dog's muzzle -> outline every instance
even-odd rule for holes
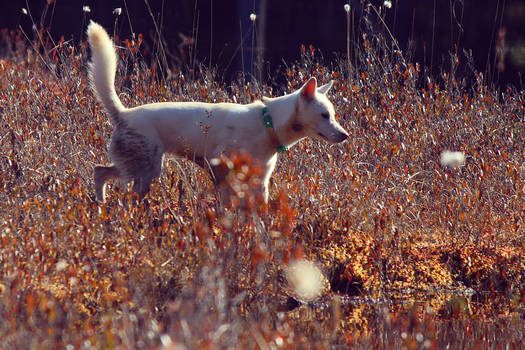
[[[328,136],[320,132],[317,133],[318,136],[324,140],[330,143],[339,143],[345,141],[349,136],[349,134],[345,131],[341,131],[343,132],[336,132],[332,133]]]

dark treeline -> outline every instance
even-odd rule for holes
[[[523,87],[521,74],[525,69],[525,0],[392,0],[390,9],[381,1],[330,1],[312,0],[308,1],[244,0],[87,0],[83,1],[47,0],[15,0],[0,4],[0,28],[16,29],[21,27],[28,37],[33,37],[33,25],[47,29],[53,39],[84,40],[84,32],[88,21],[93,18],[121,38],[129,38],[132,33],[143,33],[144,47],[149,52],[157,52],[156,44],[161,37],[166,54],[166,66],[181,67],[194,61],[215,66],[225,79],[230,79],[240,72],[258,74],[254,66],[264,67],[263,78],[284,62],[293,62],[299,58],[301,45],[312,45],[327,58],[346,56],[347,20],[344,4],[350,3],[351,39],[359,42],[364,27],[360,21],[366,12],[366,5],[372,3],[374,7],[369,12],[370,29],[384,33],[386,38],[394,37],[406,55],[428,69],[434,74],[449,66],[449,52],[455,52],[462,61],[464,50],[471,50],[476,70],[484,73],[486,82],[504,85],[510,83],[519,88]],[[123,9],[119,17],[113,12],[116,8]],[[252,12],[257,16],[253,23],[249,17]],[[89,12],[84,11],[84,6],[89,6]],[[23,8],[29,11],[26,15]]]

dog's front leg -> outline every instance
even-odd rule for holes
[[[264,181],[261,187],[261,192],[263,196],[265,204],[266,203],[268,203],[269,197],[269,192],[268,183]]]
[[[275,154],[266,164],[263,168],[263,174],[262,178],[261,189],[265,203],[268,203],[269,197],[269,185],[270,179],[275,167],[277,160],[277,154]]]

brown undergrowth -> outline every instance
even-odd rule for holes
[[[234,82],[226,87],[207,71],[198,79],[187,80],[180,71],[160,83],[140,58],[140,43],[128,41],[120,51],[121,63],[115,84],[125,105],[131,106],[156,101],[250,102],[263,96],[291,91],[312,75],[322,82],[336,81],[331,97],[341,124],[351,133],[348,142],[333,146],[305,139],[280,158],[271,186],[271,201],[266,205],[248,189],[257,180],[257,167],[241,154],[222,159],[235,195],[226,208],[219,204],[212,184],[203,170],[183,160],[165,159],[163,173],[144,202],[136,205],[126,186],[112,185],[105,205],[94,202],[92,171],[94,164],[107,163],[106,146],[112,129],[108,118],[89,90],[85,73],[88,54],[85,43],[76,48],[62,42],[43,56],[44,47],[29,48],[18,35],[3,33],[5,53],[0,61],[0,318],[0,332],[5,348],[173,348],[184,345],[189,348],[279,348],[347,346],[440,347],[450,343],[473,347],[490,340],[495,344],[520,344],[525,310],[525,112],[523,91],[491,89],[482,84],[482,75],[472,72],[472,85],[457,77],[453,69],[432,80],[415,64],[407,62],[399,53],[389,54],[377,38],[362,40],[358,68],[343,64],[327,67],[313,48],[303,48],[303,59],[285,70],[286,87]],[[303,258],[316,262],[326,277],[321,295],[316,300],[303,300],[287,287],[283,272],[290,261]],[[447,169],[438,164],[441,151],[449,149],[466,153],[466,164],[459,169]]]

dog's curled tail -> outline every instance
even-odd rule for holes
[[[114,84],[117,65],[117,57],[113,43],[109,36],[102,26],[92,21],[91,21],[87,29],[87,34],[92,53],[92,58],[89,64],[89,77],[91,86],[98,100],[110,114],[112,119],[115,124],[119,123],[120,119],[120,113],[126,109],[120,100],[116,92]]]

